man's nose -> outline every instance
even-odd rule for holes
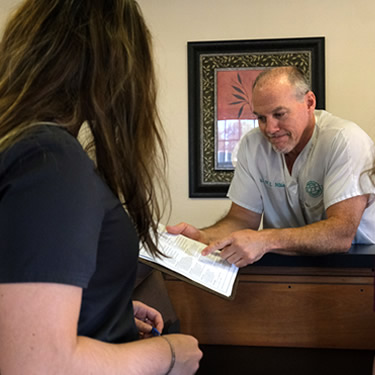
[[[265,132],[268,134],[272,135],[279,131],[280,129],[278,120],[272,117],[268,117],[265,126]]]

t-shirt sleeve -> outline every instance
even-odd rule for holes
[[[57,282],[86,287],[91,276],[95,269],[97,245],[100,228],[101,209],[97,202],[97,190],[92,176],[95,172],[93,165],[76,140],[68,134],[60,134],[58,139],[41,139],[31,142],[21,142],[4,154],[0,178],[0,282]]]

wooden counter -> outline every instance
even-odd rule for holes
[[[201,344],[318,348],[364,349],[375,350],[374,276],[375,246],[354,246],[349,253],[314,257],[284,256],[268,254],[255,264],[241,269],[236,294],[234,300],[229,301],[184,282],[169,276],[165,276],[166,284],[173,305],[180,319],[182,332],[194,335]]]

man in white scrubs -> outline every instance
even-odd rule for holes
[[[224,218],[212,226],[201,230],[185,223],[167,227],[170,233],[180,233],[209,245],[203,251],[203,256],[222,248],[221,257],[240,268],[255,262],[268,252],[289,255],[305,254],[314,255],[348,251],[352,243],[375,244],[375,221],[374,188],[367,171],[372,167],[374,158],[372,141],[362,129],[352,122],[338,118],[327,112],[315,110],[316,99],[302,73],[294,67],[282,67],[269,70],[259,75],[253,87],[253,107],[260,127],[251,131],[241,141],[235,173],[228,194],[232,202],[231,208]],[[263,230],[258,230],[263,216]]]

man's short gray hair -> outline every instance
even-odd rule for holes
[[[297,101],[302,101],[307,92],[311,91],[311,87],[305,75],[302,70],[295,66],[289,66],[285,67],[279,67],[266,70],[259,74],[255,80],[253,86],[253,91],[257,85],[267,81],[274,78],[279,75],[285,75],[290,83],[295,89],[295,93]]]

